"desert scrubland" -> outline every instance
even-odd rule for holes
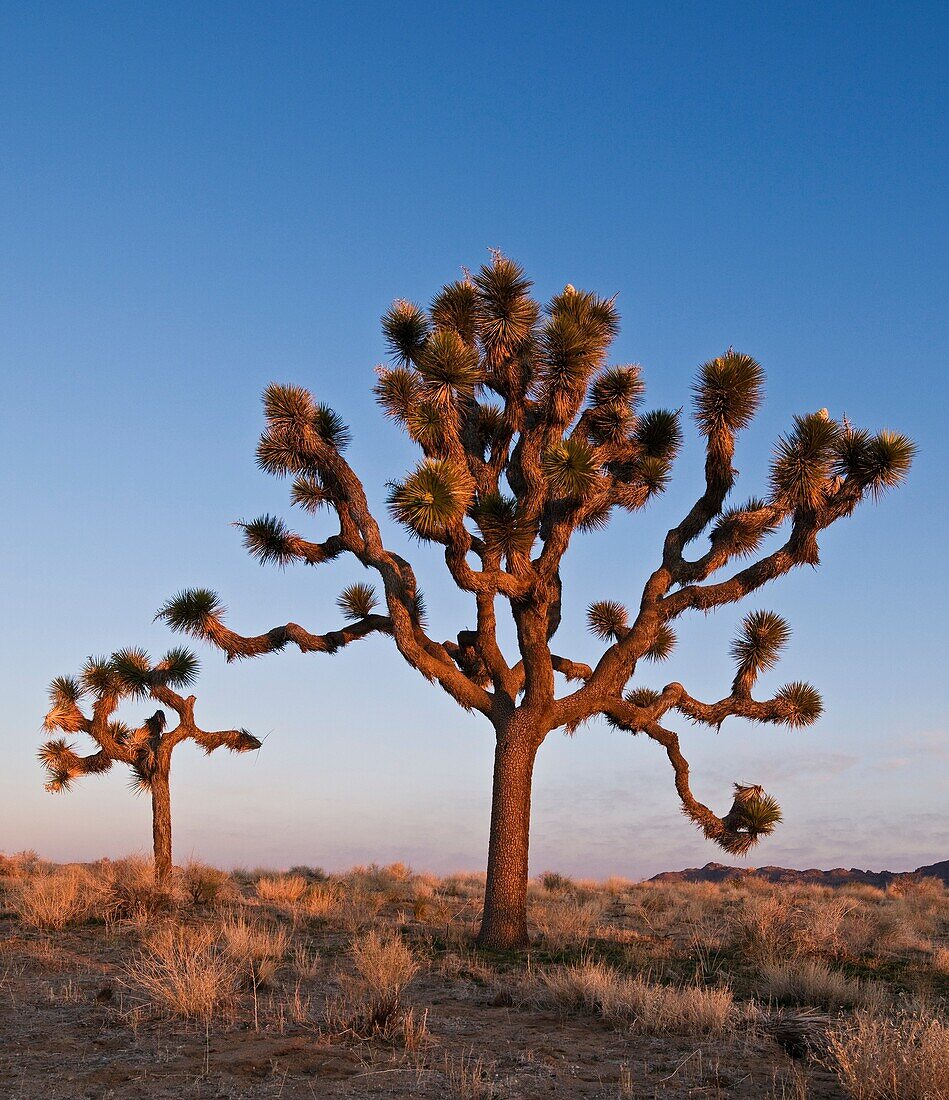
[[[311,868],[225,872],[197,864],[178,869],[168,890],[155,888],[151,863],[140,858],[84,865],[51,865],[25,853],[0,859],[0,1096],[13,1100],[80,1098],[448,1097],[463,1100],[546,1097],[704,1097],[938,1100],[949,1095],[949,892],[932,879],[901,882],[888,888],[773,885],[754,881],[715,883],[585,882],[548,872],[529,884],[530,950],[514,953],[479,952],[474,946],[484,889],[483,875],[420,875],[401,865],[361,867],[336,876]]]

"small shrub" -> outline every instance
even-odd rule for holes
[[[244,976],[249,976],[255,985],[269,985],[290,946],[290,935],[287,929],[260,921],[248,921],[241,913],[225,921],[221,928],[221,932],[226,951],[238,966]]]
[[[192,903],[197,906],[212,907],[234,901],[237,892],[233,879],[227,872],[196,862],[189,862],[183,870],[183,886]]]
[[[69,925],[86,920],[95,910],[102,897],[102,884],[86,870],[77,866],[66,866],[50,871],[44,871],[22,878],[10,899],[11,906],[25,925],[46,930],[60,930]]]
[[[548,947],[556,952],[571,946],[585,946],[605,908],[605,899],[599,898],[583,901],[569,897],[554,897],[535,907],[532,915],[534,924]]]
[[[545,871],[539,877],[540,883],[545,890],[551,893],[562,893],[572,891],[575,886],[571,878],[554,871]]]
[[[169,1013],[207,1023],[232,1002],[237,990],[239,975],[238,965],[223,947],[212,929],[175,925],[161,928],[147,940],[142,951],[133,958],[126,970],[126,976],[131,984],[141,989],[156,1003]]]
[[[374,930],[352,939],[349,952],[355,973],[340,976],[341,999],[327,1004],[327,1020],[333,1031],[350,1033],[360,1038],[379,1036],[390,1039],[406,1032],[406,1023],[411,1024],[409,1031],[414,1034],[418,1024],[414,1017],[407,1021],[402,1002],[404,990],[417,971],[418,965],[410,949],[399,936]]]
[[[473,1050],[462,1051],[455,1054],[446,1052],[444,1056],[444,1072],[448,1087],[448,1095],[454,1100],[492,1100],[497,1094],[494,1082],[495,1064],[475,1055]]]
[[[842,1023],[829,1034],[827,1040],[827,1062],[852,1100],[939,1100],[949,1095],[949,1026],[934,1017],[908,1016],[893,1020],[860,1011],[849,1021]]]

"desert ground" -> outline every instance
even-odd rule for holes
[[[482,953],[473,946],[484,879],[473,874],[432,877],[400,865],[362,867],[337,876],[310,868],[229,873],[194,864],[178,869],[169,890],[154,889],[150,862],[139,858],[60,867],[25,853],[0,858],[0,1095],[4,1100],[382,1097],[515,1098],[747,1098],[751,1100],[938,1100],[949,1095],[949,893],[942,882],[922,878],[886,887],[789,885],[756,882],[686,883],[586,882],[549,872],[530,884],[533,947],[518,956]]]

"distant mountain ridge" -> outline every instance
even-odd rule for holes
[[[857,883],[883,888],[895,882],[929,877],[939,879],[949,886],[949,859],[929,865],[920,867],[911,872],[898,872],[837,868],[829,870],[809,869],[803,871],[775,866],[748,868],[729,866],[711,862],[700,868],[690,868],[679,871],[664,872],[653,877],[651,882],[719,882],[752,878],[773,883],[826,885],[834,887]]]

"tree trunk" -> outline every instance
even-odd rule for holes
[[[509,730],[499,735],[495,756],[490,837],[483,917],[477,943],[480,947],[496,950],[519,949],[528,946],[527,913],[527,882],[532,772],[539,742],[527,731],[520,730],[512,737]]]
[[[151,778],[151,798],[152,802],[154,870],[156,882],[160,887],[168,883],[172,868],[172,844],[169,770],[157,767]]]

